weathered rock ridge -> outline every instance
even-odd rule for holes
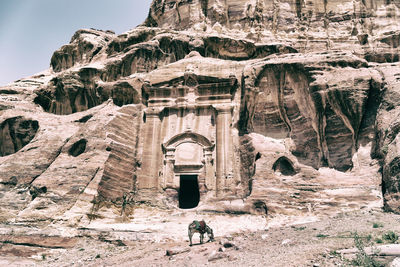
[[[383,199],[386,210],[400,212],[400,124],[399,1],[241,1],[201,0],[185,1],[154,0],[147,19],[141,26],[120,35],[93,29],[77,31],[69,43],[53,53],[49,70],[0,88],[0,221],[65,221],[71,225],[85,225],[93,220],[126,216],[137,203],[146,203],[174,209],[189,204],[200,210],[239,213],[323,214],[375,205]]]

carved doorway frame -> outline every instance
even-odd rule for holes
[[[188,131],[175,135],[162,145],[163,155],[164,153],[163,174],[160,183],[161,188],[165,189],[170,188],[176,189],[178,192],[180,187],[180,179],[181,175],[197,175],[199,184],[200,194],[201,195],[208,191],[215,190],[216,186],[215,171],[214,161],[215,153],[214,154],[215,144],[206,137],[200,134],[188,130]],[[176,149],[183,144],[190,144],[199,145],[202,149],[202,154],[199,162],[195,164],[176,164]]]

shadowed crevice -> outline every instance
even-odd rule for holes
[[[82,139],[73,144],[69,150],[69,155],[76,157],[80,155],[85,152],[87,143],[87,141],[86,139]]]

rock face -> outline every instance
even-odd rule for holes
[[[89,30],[80,30],[75,33],[71,39],[70,44],[62,46],[59,50],[55,51],[51,59],[51,65],[52,69],[56,72],[60,72],[68,69],[78,64],[83,64],[91,62],[100,53],[102,49],[106,49],[106,45],[115,37],[115,33],[109,31],[105,32],[91,29]]]
[[[327,166],[343,171],[353,168],[352,157],[357,149],[358,142],[363,136],[361,126],[364,122],[363,127],[372,127],[363,121],[370,92],[381,90],[381,78],[378,72],[367,68],[366,62],[349,54],[332,52],[327,56],[319,54],[310,54],[293,58],[281,57],[267,60],[248,66],[245,70],[245,76],[249,78],[245,82],[245,100],[242,112],[242,132],[254,132],[278,139],[291,138],[295,146],[291,151],[302,163],[316,168]]]
[[[0,140],[2,140],[0,150],[0,156],[6,156],[12,154],[16,152],[29,143],[34,137],[39,127],[38,122],[33,120],[27,120],[22,117],[15,117],[13,118],[9,118],[2,122],[0,126],[1,132]]]
[[[376,123],[378,141],[375,150],[376,157],[379,158],[382,164],[382,174],[383,178],[382,183],[382,188],[385,199],[385,208],[389,210],[399,212],[399,200],[400,202],[399,187],[400,170],[399,167],[399,153],[400,123],[399,119],[400,81],[400,70],[399,66],[384,65],[379,68],[387,84],[386,90],[383,92],[382,100],[377,117],[377,125]]]
[[[84,225],[94,219],[123,216],[136,203],[144,202],[171,208],[188,208],[236,213],[326,214],[380,204],[382,193],[385,209],[400,212],[400,157],[399,138],[400,122],[399,3],[395,1],[304,1],[300,0],[248,1],[197,0],[189,1],[154,0],[147,19],[142,25],[121,35],[92,29],[77,31],[69,43],[53,53],[49,70],[0,88],[0,221],[64,220],[73,225]]]
[[[131,106],[121,109],[119,114],[108,124],[107,128],[109,132],[108,137],[111,141],[110,145],[105,149],[111,151],[104,166],[104,172],[98,187],[99,198],[103,200],[122,198],[124,193],[136,190],[135,178],[137,169],[140,165],[140,160],[138,156],[139,145],[139,139],[141,134],[142,112],[142,107],[139,105],[135,106]]]

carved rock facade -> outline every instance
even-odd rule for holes
[[[172,81],[166,81],[154,84],[145,84],[143,89],[147,97],[147,108],[145,112],[144,135],[144,143],[141,172],[138,177],[138,187],[139,193],[148,190],[160,189],[164,190],[174,189],[181,194],[192,194],[192,192],[184,192],[181,187],[185,179],[195,179],[194,183],[198,184],[201,196],[208,194],[214,197],[229,196],[239,197],[242,190],[239,167],[235,165],[239,155],[234,150],[232,128],[233,99],[238,85],[235,77],[224,79],[214,77],[198,76],[189,69],[182,77],[176,78]]]

